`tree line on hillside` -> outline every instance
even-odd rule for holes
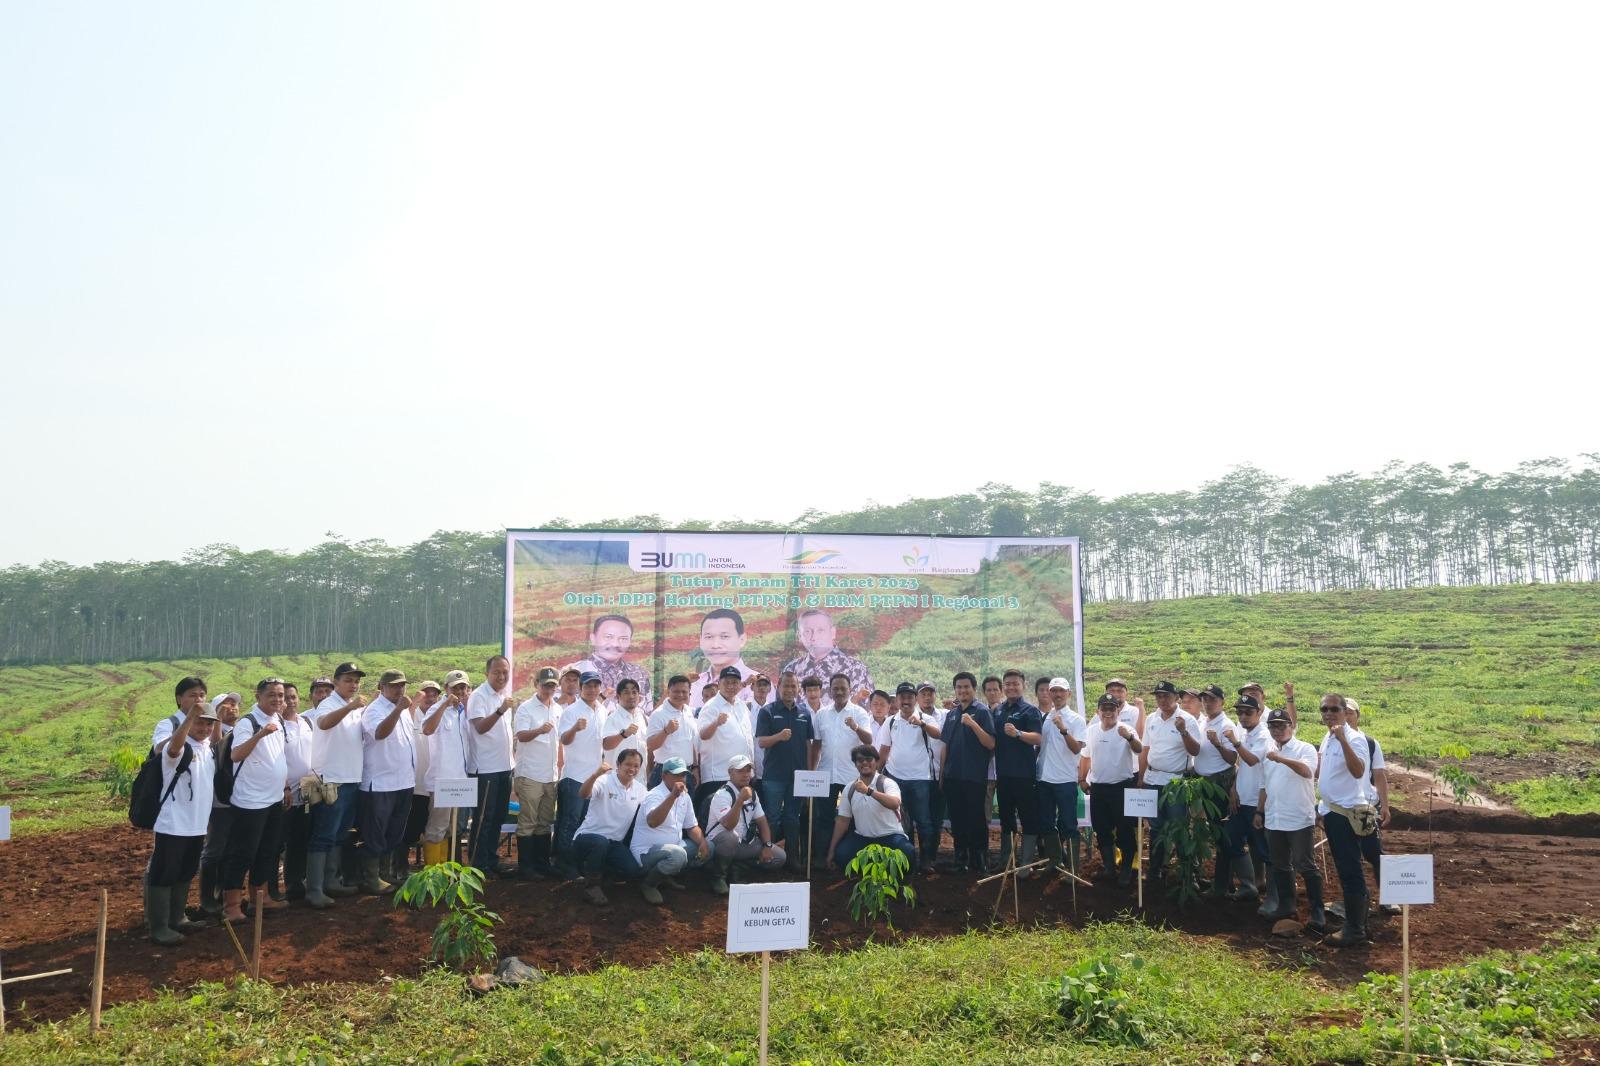
[[[972,493],[829,514],[810,509],[786,523],[740,519],[667,523],[655,514],[577,523],[557,518],[549,528],[681,529],[996,535],[1081,536],[1085,596],[1089,601],[1158,599],[1204,595],[1600,580],[1600,454],[1586,454],[1578,467],[1557,458],[1525,463],[1510,473],[1490,475],[1458,463],[1448,468],[1394,463],[1371,475],[1342,474],[1312,486],[1297,486],[1246,465],[1191,492],[1128,494],[1110,499],[1046,482],[1035,493],[991,483]],[[254,656],[339,649],[353,651],[498,642],[503,626],[504,539],[502,533],[440,532],[408,548],[331,538],[305,552],[243,551],[231,545],[209,545],[175,562],[107,562],[81,568],[55,562],[0,570],[0,663],[84,662]]]

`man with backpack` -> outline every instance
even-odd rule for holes
[[[893,780],[880,772],[878,750],[869,744],[862,744],[851,750],[851,758],[859,776],[842,793],[839,799],[833,834],[828,851],[828,866],[842,870],[847,869],[851,860],[868,845],[877,844],[899,851],[906,856],[911,870],[916,868],[916,853],[900,822],[901,791]]]
[[[753,862],[763,869],[775,869],[784,865],[786,858],[784,850],[774,844],[772,831],[760,801],[754,791],[754,770],[751,758],[737,753],[727,764],[727,778],[709,800],[707,825],[712,854],[710,865],[712,893],[725,896],[728,892],[727,879],[734,862]]]
[[[233,811],[227,800],[218,796],[213,788],[211,814],[199,865],[199,905],[201,913],[211,917],[221,916],[223,908],[221,892],[222,870],[233,818]],[[226,692],[210,699],[210,708],[216,719],[209,741],[215,754],[230,735],[238,716],[240,697],[238,693]]]
[[[279,910],[287,904],[271,899],[264,893],[275,872],[282,829],[283,811],[289,800],[288,767],[281,718],[284,701],[284,681],[274,677],[261,680],[255,688],[256,702],[249,713],[238,721],[219,754],[218,798],[226,798],[233,813],[223,868],[223,921],[233,923],[245,921],[241,902],[247,874],[253,898],[257,888],[262,890],[259,904],[265,910]]]
[[[201,930],[204,924],[189,921],[183,910],[199,864],[212,804],[213,760],[210,736],[217,719],[207,702],[205,684],[200,678],[191,676],[180,679],[174,691],[178,709],[176,725],[169,726],[163,743],[154,744],[135,782],[130,807],[130,820],[136,827],[153,830],[154,846],[144,876],[144,905],[146,928],[153,943],[170,947],[182,943],[184,934]]]

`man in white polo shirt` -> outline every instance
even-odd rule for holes
[[[1231,892],[1234,863],[1243,861],[1243,843],[1239,842],[1237,855],[1224,830],[1228,810],[1226,798],[1233,789],[1237,759],[1236,747],[1238,731],[1225,712],[1225,695],[1218,685],[1202,691],[1202,704],[1206,718],[1200,723],[1203,732],[1200,748],[1194,759],[1194,771],[1216,786],[1220,793],[1216,816],[1209,820],[1216,845],[1215,866],[1210,888],[1211,898],[1222,899]]]
[[[830,792],[826,800],[819,797],[816,803],[813,846],[816,854],[825,854],[829,846],[839,798],[845,788],[859,777],[850,754],[857,745],[872,744],[872,720],[869,712],[851,700],[850,678],[841,672],[829,679],[829,699],[813,712],[812,769],[829,773]]]
[[[905,828],[916,833],[920,862],[919,871],[931,874],[937,855],[940,834],[933,821],[932,797],[937,784],[937,757],[933,745],[942,728],[942,722],[936,718],[924,716],[916,701],[916,686],[903,680],[896,687],[896,708],[878,731],[880,762],[884,772],[895,781],[902,795]]]
[[[1368,896],[1363,873],[1360,836],[1377,829],[1377,810],[1367,801],[1368,747],[1365,736],[1348,723],[1344,697],[1336,692],[1323,695],[1320,706],[1322,720],[1328,731],[1319,750],[1318,786],[1321,799],[1319,807],[1328,844],[1341,882],[1345,915],[1343,928],[1327,937],[1325,941],[1339,948],[1366,941]]]
[[[1296,915],[1294,876],[1299,871],[1305,882],[1311,910],[1308,926],[1320,933],[1325,927],[1322,875],[1313,856],[1313,829],[1316,818],[1315,776],[1318,757],[1317,749],[1294,736],[1294,725],[1286,710],[1272,710],[1267,726],[1272,741],[1263,758],[1253,824],[1266,833],[1271,854],[1274,906],[1262,916],[1276,922]]]
[[[852,859],[865,847],[875,843],[905,854],[910,869],[916,869],[917,855],[900,822],[901,791],[893,779],[879,771],[878,750],[870,744],[860,744],[851,751],[851,758],[857,776],[841,794],[827,856],[828,867],[846,871]]]
[[[1054,677],[1048,683],[1046,714],[1041,730],[1040,777],[1037,793],[1040,802],[1041,822],[1045,836],[1041,839],[1044,852],[1056,866],[1064,866],[1076,873],[1078,866],[1078,779],[1081,755],[1086,749],[1087,721],[1073,708],[1070,684],[1064,677]]]
[[[425,785],[431,797],[429,816],[423,832],[424,861],[427,866],[454,860],[458,840],[446,841],[455,808],[440,806],[436,800],[440,781],[463,781],[470,777],[472,742],[470,738],[471,727],[466,718],[466,707],[472,687],[467,672],[455,670],[447,673],[443,681],[444,695],[422,722],[422,734],[427,740],[429,754]]]
[[[311,768],[324,784],[336,787],[336,801],[314,806],[307,850],[307,901],[318,909],[333,906],[333,897],[352,896],[357,889],[344,883],[341,873],[343,846],[354,823],[357,800],[363,776],[363,743],[360,712],[367,702],[357,691],[364,673],[356,662],[344,662],[335,667],[333,689],[309,717],[313,726]]]
[[[581,786],[580,794],[587,803],[585,818],[573,837],[573,861],[586,882],[585,897],[596,906],[606,906],[609,902],[602,889],[601,876],[608,866],[615,875],[630,880],[640,877],[641,871],[627,844],[627,838],[640,805],[647,791],[639,776],[643,758],[635,748],[621,751],[614,771],[608,762],[602,761]]]
[[[537,674],[535,695],[516,708],[514,726],[516,749],[514,788],[518,803],[517,836],[518,878],[525,881],[554,876],[552,864],[552,829],[555,820],[558,796],[560,746],[556,733],[562,709],[556,701],[559,679],[555,669],[546,666]]]
[[[254,899],[256,888],[263,889],[261,903],[264,910],[279,910],[287,904],[267,898],[264,891],[276,869],[284,806],[288,799],[288,770],[280,716],[284,702],[283,680],[269,677],[256,685],[256,702],[249,713],[235,724],[230,751],[235,770],[230,805],[234,813],[223,868],[224,922],[244,922],[241,900],[247,872]]]
[[[699,709],[698,716],[701,764],[700,773],[701,782],[695,793],[694,800],[697,813],[703,815],[711,795],[728,780],[728,765],[735,756],[742,756],[753,761],[753,715],[748,704],[739,694],[745,686],[744,678],[736,667],[728,666],[719,671],[718,692]]]
[[[727,767],[727,779],[710,798],[708,808],[708,839],[711,845],[711,889],[714,894],[727,895],[727,879],[736,862],[753,863],[766,870],[782,867],[786,859],[785,851],[773,843],[773,834],[764,810],[754,788],[754,773],[751,760],[742,753],[731,757]]]
[[[640,708],[641,692],[639,684],[630,678],[623,678],[618,684],[615,697],[605,721],[602,733],[602,750],[605,759],[615,762],[623,750],[636,750],[642,757],[646,754],[648,720]]]
[[[579,876],[571,854],[573,837],[585,818],[587,802],[581,794],[582,787],[602,761],[602,735],[608,711],[601,698],[602,683],[599,674],[591,671],[581,674],[578,700],[563,710],[559,725],[563,757],[563,767],[558,789],[555,835],[558,874],[569,881]]]
[[[1132,726],[1119,720],[1121,704],[1108,692],[1097,700],[1097,718],[1086,727],[1086,750],[1089,757],[1086,780],[1090,790],[1090,815],[1096,843],[1102,858],[1101,876],[1125,888],[1132,883],[1135,840],[1135,819],[1125,815],[1125,791],[1136,784],[1140,755],[1145,747]],[[1123,863],[1118,867],[1116,854],[1120,850]]]
[[[392,880],[392,870],[386,870],[395,849],[402,843],[415,783],[415,746],[409,709],[411,701],[404,693],[409,681],[400,669],[384,670],[378,681],[379,696],[363,710],[364,770],[358,809],[363,840],[361,889],[370,894],[383,894],[393,891],[394,885],[383,876],[387,873]]]
[[[645,796],[638,809],[633,825],[630,849],[635,860],[640,864],[642,876],[641,891],[646,901],[659,905],[665,901],[658,887],[664,883],[682,888],[672,877],[687,867],[697,866],[706,862],[710,855],[709,845],[696,821],[691,800],[686,787],[687,766],[675,756],[666,760],[662,767],[662,782]],[[685,842],[686,835],[695,848],[692,856]]]
[[[667,685],[667,698],[648,718],[646,744],[652,767],[649,779],[649,788],[660,783],[661,767],[668,759],[677,758],[688,767],[694,766],[698,756],[698,738],[694,715],[690,707],[691,679],[680,674],[671,676]],[[691,770],[688,780],[688,787],[692,795],[695,787],[695,781]]]
[[[1189,774],[1192,758],[1200,752],[1201,732],[1198,722],[1187,712],[1178,707],[1179,691],[1171,681],[1161,681],[1152,689],[1158,708],[1156,715],[1146,717],[1143,738],[1144,748],[1139,761],[1143,787],[1160,789],[1157,818],[1151,823],[1152,841],[1161,838],[1156,831],[1167,818],[1183,819],[1187,817],[1187,805],[1168,795],[1166,785]],[[1165,876],[1166,845],[1152,842],[1150,878],[1157,879]],[[1208,691],[1221,692],[1220,688],[1213,686]]]
[[[506,877],[515,874],[516,867],[500,861],[498,856],[501,828],[507,818],[512,787],[512,712],[516,706],[510,691],[511,665],[505,655],[493,655],[486,662],[486,680],[469,697],[466,715],[472,742],[473,771],[478,783],[478,803],[471,834],[472,865],[487,875]]]

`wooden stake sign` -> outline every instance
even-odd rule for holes
[[[751,953],[759,951],[762,957],[759,1020],[759,1064],[766,1066],[768,1059],[768,1034],[771,952],[775,950],[800,950],[809,947],[809,914],[810,886],[808,882],[786,883],[736,884],[729,889],[726,952],[731,953]]]
[[[1135,857],[1133,865],[1137,884],[1138,908],[1143,909],[1144,853],[1145,819],[1158,817],[1158,790],[1130,788],[1124,790],[1124,817],[1137,817],[1136,846]]]
[[[794,774],[793,795],[797,798],[807,798],[806,874],[808,881],[811,875],[812,859],[816,839],[814,803],[816,798],[826,798],[830,793],[829,774],[825,771],[813,771],[797,770]]]
[[[1430,905],[1434,903],[1433,855],[1389,855],[1381,856],[1379,872],[1379,905],[1400,905],[1402,913],[1402,1003],[1405,1053],[1411,1054],[1411,1031],[1409,983],[1410,971],[1409,932],[1409,908],[1413,905]]]

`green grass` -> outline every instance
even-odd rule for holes
[[[1303,707],[1312,707],[1321,691],[1335,689],[1362,701],[1364,724],[1393,756],[1434,763],[1445,745],[1462,743],[1473,753],[1467,769],[1531,814],[1600,812],[1600,584],[1229,597],[1090,606],[1086,618],[1086,670],[1091,695],[1106,676],[1122,675],[1141,693],[1161,678],[1234,688],[1252,678],[1268,685],[1270,704],[1279,705],[1283,680],[1294,680]],[[122,819],[126,808],[106,802],[102,779],[112,753],[124,744],[142,749],[151,727],[172,708],[172,685],[186,672],[206,677],[213,693],[227,688],[243,692],[271,672],[303,684],[344,656],[327,656],[0,669],[0,801],[14,805],[18,835],[105,824]],[[478,678],[491,646],[364,656],[369,669],[398,664],[416,678],[460,664]],[[1021,663],[1028,671],[1066,671],[1070,663]],[[1323,731],[1309,714],[1300,734],[1315,743]],[[973,663],[985,671],[1009,664]]]
[[[837,953],[800,952],[773,962],[770,1041],[774,1061],[825,1066],[850,1063],[1159,1063],[1375,1061],[1402,1041],[1393,977],[1376,975],[1351,992],[1329,990],[1301,971],[1268,968],[1220,946],[1132,923],[1107,923],[1086,928],[980,933]],[[109,1009],[100,1036],[90,1036],[85,1016],[9,1035],[0,1046],[0,1063],[383,1063],[744,1064],[756,1061],[759,970],[754,960],[704,951],[643,969],[613,967],[476,998],[464,994],[460,978],[435,970],[417,979],[370,985],[207,985]],[[1510,1061],[1535,1061],[1554,1043],[1600,1032],[1600,939],[1593,936],[1524,956],[1499,955],[1455,969],[1419,972],[1414,982],[1418,1047],[1485,1053]],[[1144,961],[1127,1004],[1145,1034],[1142,1046],[1095,1040],[1070,1027],[1056,1008],[1063,973],[1086,957]]]
[[[240,692],[248,711],[255,682],[273,674],[297,683],[305,700],[311,678],[328,673],[348,655],[284,656],[237,660],[190,660],[156,663],[136,662],[93,666],[39,666],[0,669],[0,802],[14,807],[14,833],[19,836],[109,824],[126,817],[126,801],[109,802],[104,781],[113,751],[128,745],[142,755],[156,721],[174,711],[173,689],[178,679],[190,673],[206,678],[210,693]],[[397,664],[417,680],[440,679],[447,670],[460,667],[481,681],[484,661],[493,648],[471,647],[414,652],[379,653],[361,658],[370,673]]]

